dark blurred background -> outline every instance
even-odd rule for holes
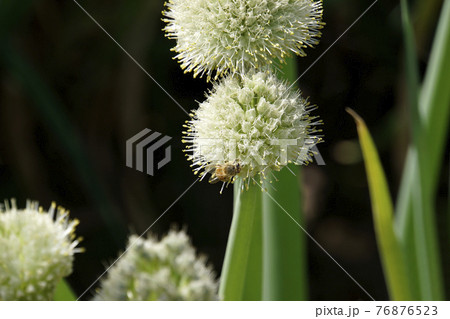
[[[39,0],[0,0],[0,199],[17,198],[21,207],[27,198],[38,200],[46,208],[53,201],[71,210],[71,216],[81,221],[76,233],[84,238],[85,253],[77,255],[70,283],[79,295],[98,277],[125,246],[127,233],[134,232],[141,234],[196,180],[182,151],[181,135],[182,125],[188,117],[73,1]],[[309,70],[299,83],[304,95],[320,107],[314,112],[323,119],[325,142],[318,146],[327,166],[309,165],[303,169],[304,201],[308,230],[339,263],[377,300],[388,299],[375,242],[367,182],[354,124],[344,109],[351,106],[366,120],[379,149],[394,198],[397,192],[409,137],[405,91],[403,53],[399,1],[380,0]],[[161,16],[163,0],[104,1],[80,1],[80,4],[187,110],[195,108],[211,84],[183,73],[170,50],[174,42],[163,37]],[[198,250],[207,256],[219,275],[221,269],[232,213],[232,188],[219,195],[219,184],[211,185],[204,181],[193,186],[151,229],[152,233],[162,235],[174,225],[186,228]],[[366,296],[314,243],[308,241],[310,300],[368,300]],[[172,161],[152,177],[125,166],[125,141],[146,127],[172,137]],[[321,55],[355,20],[373,2],[369,0],[324,0],[324,19],[326,23],[320,43],[316,48],[307,50],[308,57],[296,59],[301,73]],[[422,71],[425,69],[442,0],[411,2]],[[437,204],[444,263],[448,264],[447,212],[448,206],[449,153],[447,148]],[[92,297],[89,292],[83,299]]]

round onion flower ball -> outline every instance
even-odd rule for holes
[[[101,282],[101,286],[93,300],[102,301],[150,301],[154,300],[165,301],[199,301],[218,300],[217,292],[218,288],[213,271],[206,263],[205,258],[196,256],[195,250],[185,232],[172,230],[160,241],[154,238],[143,239],[134,235],[129,238],[129,242],[126,250],[119,260],[109,269],[107,277]]]
[[[191,115],[192,119],[186,122],[183,142],[187,144],[186,151],[195,173],[199,173],[202,179],[210,172],[210,182],[224,182],[223,185],[231,183],[237,178],[252,180],[258,174],[261,182],[267,173],[280,170],[289,163],[304,164],[312,160],[312,149],[321,139],[315,126],[322,122],[310,114],[314,106],[301,96],[300,92],[289,87],[274,74],[265,72],[257,72],[240,75],[229,76],[214,85],[212,90],[207,97]]]
[[[74,231],[78,221],[69,219],[67,211],[53,203],[48,211],[44,211],[35,201],[28,201],[25,209],[17,209],[15,201],[11,199],[11,207],[7,201],[4,208],[0,208],[0,300],[26,300],[30,301],[53,300],[55,289],[58,283],[72,272],[72,266],[75,253],[83,250],[76,247],[80,241],[75,239]]]
[[[254,68],[259,68],[270,65],[274,60],[284,64],[285,58],[295,54],[301,56],[306,55],[304,49],[316,45],[321,35],[320,30],[323,26],[322,17],[322,1],[304,0],[222,0],[218,1],[202,0],[171,0],[166,3],[163,21],[167,23],[164,29],[167,37],[176,40],[176,45],[172,50],[178,54],[174,57],[181,63],[181,67],[187,72],[194,72],[194,77],[206,75],[209,82],[215,70],[215,79],[229,72],[245,72]]]

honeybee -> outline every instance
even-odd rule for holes
[[[225,183],[229,183],[233,181],[233,179],[236,175],[240,173],[241,169],[241,166],[239,162],[235,161],[236,162],[228,162],[224,164],[222,164],[216,165],[215,171],[211,176],[209,180],[209,183],[214,184],[220,181]]]

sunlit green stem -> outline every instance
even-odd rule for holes
[[[248,189],[242,188],[242,180],[238,179],[235,184],[235,196],[233,218],[228,240],[222,272],[219,295],[222,300],[259,300],[261,295],[261,249],[262,245],[261,240],[261,189],[259,185],[250,182]]]
[[[58,284],[56,288],[54,297],[54,301],[74,301],[77,299],[74,293],[71,288],[66,281],[67,280],[62,279]]]
[[[264,253],[263,258],[264,262],[263,300],[307,300],[306,251],[306,241],[302,230],[296,223],[304,225],[301,214],[301,201],[299,187],[300,169],[294,165],[289,165],[290,171],[287,167],[277,174],[279,181],[270,184],[269,180],[265,183],[267,192],[263,194],[263,241]],[[279,205],[285,209],[280,208]]]

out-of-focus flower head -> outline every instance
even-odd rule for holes
[[[77,220],[69,220],[69,213],[64,208],[58,207],[53,203],[48,211],[44,211],[35,201],[27,201],[26,209],[17,209],[15,200],[11,200],[11,205],[5,201],[5,207],[0,207],[0,300],[52,300],[56,286],[61,279],[72,272],[72,265],[75,253],[83,250],[76,247],[81,239],[75,239],[74,231],[78,222]]]
[[[109,270],[106,278],[101,282],[101,286],[93,300],[107,301],[144,300],[217,300],[217,285],[212,269],[206,265],[205,258],[196,256],[195,250],[191,244],[189,238],[185,232],[172,230],[160,242],[153,238],[143,239],[134,235],[130,237],[126,251]]]

